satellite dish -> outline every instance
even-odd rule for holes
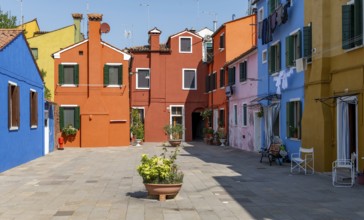
[[[101,33],[108,33],[110,30],[110,28],[109,24],[105,23],[102,23],[100,29],[101,29]]]

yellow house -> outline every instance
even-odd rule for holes
[[[72,14],[74,24],[52,31],[47,32],[45,31],[40,31],[38,24],[36,19],[35,19],[22,25],[26,32],[26,36],[34,57],[36,60],[40,70],[44,70],[46,73],[46,77],[44,77],[45,84],[50,91],[51,95],[51,100],[54,101],[54,61],[51,55],[55,52],[61,49],[69,46],[83,40],[83,37],[80,30],[81,26],[82,14]]]
[[[17,29],[21,29],[25,30],[25,35],[27,39],[33,37],[35,33],[40,31],[39,25],[38,24],[37,19],[34,19],[21,25],[17,27]]]
[[[305,19],[306,30],[304,38],[307,44],[311,40],[312,48],[305,52],[308,56],[308,63],[305,75],[305,103],[302,121],[302,146],[314,147],[315,153],[315,169],[319,171],[331,171],[333,161],[340,159],[351,159],[353,154],[356,153],[356,171],[362,171],[364,167],[364,129],[363,116],[364,98],[363,94],[364,88],[364,68],[363,27],[363,9],[362,0],[340,0],[336,1],[328,0],[305,0]]]

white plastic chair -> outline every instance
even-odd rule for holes
[[[303,148],[301,146],[298,153],[292,153],[291,156],[291,173],[294,173],[295,170],[298,170],[298,174],[301,170],[302,169],[304,171],[305,175],[308,174],[314,174],[314,149],[312,148]],[[309,173],[307,172],[310,171]]]
[[[351,187],[354,185],[355,181],[355,165],[356,155],[357,154],[353,153],[351,155],[351,159],[339,159],[333,162],[332,165],[332,182],[333,186],[338,187]]]

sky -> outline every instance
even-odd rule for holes
[[[82,13],[84,16],[81,29],[83,33],[87,33],[87,13],[98,13],[103,14],[103,22],[110,24],[110,32],[102,35],[102,39],[106,42],[121,49],[126,47],[139,46],[148,44],[148,30],[156,27],[162,31],[161,39],[161,43],[165,43],[170,35],[177,33],[186,29],[194,29],[198,31],[205,27],[213,29],[213,21],[217,19],[217,28],[227,21],[231,21],[233,17],[238,18],[246,16],[248,8],[248,0],[0,0],[0,9],[4,12],[9,12],[18,18],[16,22],[20,25],[22,14],[24,18],[24,22],[30,21],[36,18],[42,31],[52,31],[73,24],[72,13]]]

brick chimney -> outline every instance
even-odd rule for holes
[[[156,27],[154,28],[148,32],[149,36],[149,40],[150,48],[152,51],[156,51],[160,50],[160,37],[161,31],[159,30]]]
[[[80,42],[82,40],[81,37],[81,21],[83,17],[83,15],[79,13],[73,13],[72,15],[74,22],[75,29],[74,36],[74,43]]]
[[[103,15],[101,14],[88,14],[88,21],[89,19],[88,28],[88,37],[90,42],[93,43],[100,42],[101,40],[101,30],[100,30],[102,18]]]

